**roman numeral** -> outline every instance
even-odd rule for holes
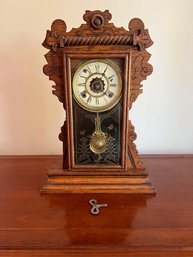
[[[90,95],[87,100],[87,103],[90,103],[92,99],[92,97]]]
[[[100,99],[96,98],[96,105],[99,105],[99,100]]]
[[[107,100],[104,96],[103,100],[104,99],[107,104]]]
[[[98,63],[95,65],[96,72],[99,73],[99,71],[100,67]]]
[[[85,83],[79,83],[78,86],[82,87],[83,85],[85,88]]]
[[[118,85],[114,84],[110,84],[110,87],[116,87]]]
[[[87,77],[81,75],[79,76],[86,79]]]
[[[87,65],[86,67],[87,71],[91,74],[92,73],[89,67]]]
[[[110,81],[114,76],[115,75],[112,75],[109,77],[108,78]]]

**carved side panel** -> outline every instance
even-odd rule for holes
[[[63,86],[64,88],[63,71],[63,63],[62,58],[64,57],[60,55],[62,54],[56,53],[58,52],[49,51],[45,56],[46,59],[48,64],[43,67],[43,71],[48,77],[49,75],[49,79],[54,81],[56,85],[52,86],[54,90],[52,91],[54,95],[56,95],[58,98],[60,102],[64,103],[64,93]]]
[[[129,109],[131,109],[133,102],[135,102],[137,98],[143,91],[141,82],[146,79],[147,75],[148,76],[152,73],[153,69],[152,67],[148,62],[151,55],[145,50],[141,51],[137,51],[135,50],[133,51],[132,52],[131,73],[130,84],[130,94]],[[129,158],[132,159],[131,163],[134,169],[144,169],[144,166],[141,160],[137,150],[136,146],[133,142],[137,137],[137,135],[134,131],[134,127],[131,123],[131,121],[129,121],[129,133],[128,137],[129,141],[129,150],[128,148],[129,154]]]
[[[151,55],[145,50],[141,51],[133,51],[132,54],[131,71],[130,90],[130,96],[129,109],[131,109],[133,102],[135,102],[139,94],[143,93],[141,81],[146,80],[146,77],[150,75],[152,73],[153,69],[151,64],[148,64],[148,62],[150,58]]]
[[[139,95],[143,92],[141,82],[144,80],[152,73],[153,69],[152,65],[148,63],[151,56],[145,49],[153,44],[153,42],[150,38],[148,31],[144,29],[144,25],[142,21],[138,19],[133,19],[129,24],[129,28],[134,34],[134,40],[136,40],[138,45],[138,49],[133,49],[132,54],[131,68],[130,89],[130,94],[129,109],[131,109],[133,104],[136,100]],[[135,129],[130,120],[129,121],[129,129],[128,140],[129,146],[128,153],[130,160],[130,164],[132,167],[132,169],[140,169],[144,170],[144,165],[138,153],[136,146],[134,142],[136,140],[137,136],[134,130]]]
[[[134,130],[135,130],[135,129],[130,120],[129,121],[129,132],[128,136],[129,150],[129,156],[131,160],[131,162],[133,166],[132,168],[134,169],[138,168],[136,169],[143,169],[145,168],[143,163],[138,153],[136,146],[134,142],[136,140],[137,136],[137,135]]]
[[[59,134],[59,138],[63,143],[63,168],[66,169],[68,168],[68,148],[67,135],[66,137],[67,133],[67,126],[66,121],[65,119],[63,126],[61,128],[61,133]]]

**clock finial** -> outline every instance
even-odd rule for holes
[[[108,11],[110,10],[106,10],[103,12],[98,10],[94,11],[91,11],[87,10],[84,15],[83,18],[90,26],[91,24],[91,27],[95,29],[99,29],[103,28],[104,25],[108,23],[109,20],[111,20],[112,16],[110,12]]]

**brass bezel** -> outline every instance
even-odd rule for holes
[[[76,102],[84,109],[91,112],[104,112],[113,108],[119,101],[122,95],[122,81],[120,68],[116,63],[111,60],[107,59],[102,59],[96,58],[98,59],[92,59],[81,62],[77,68],[74,74],[72,82],[72,86],[73,96]],[[105,63],[111,67],[115,72],[118,78],[118,96],[114,101],[109,103],[105,106],[101,106],[95,107],[97,106],[91,106],[84,102],[79,96],[76,89],[76,85],[77,75],[84,66],[94,62],[100,62]]]

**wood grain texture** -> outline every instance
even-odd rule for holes
[[[29,256],[74,256],[104,256],[113,257],[117,256],[152,257],[174,257],[183,256],[189,257],[193,256],[193,178],[192,174],[193,156],[175,156],[143,156],[146,165],[158,191],[156,196],[144,195],[112,194],[89,194],[41,195],[39,191],[44,180],[45,173],[50,166],[55,167],[62,166],[62,157],[32,157],[28,156],[20,157],[0,157],[0,201],[1,205],[0,220],[0,256],[20,256],[24,257]],[[100,214],[95,216],[90,214],[90,206],[88,201],[93,198],[102,203],[108,203],[108,208],[103,208]]]
[[[115,193],[120,194],[127,193],[134,194],[139,193],[150,194],[155,193],[155,189],[147,175],[142,174],[137,176],[134,174],[132,177],[130,173],[120,171],[119,173],[111,171],[100,172],[100,170],[96,176],[96,172],[88,171],[80,172],[82,171],[75,172],[71,172],[67,170],[59,169],[54,169],[48,173],[48,178],[45,184],[40,191],[43,193],[72,193],[74,194],[79,193],[83,194],[88,193]]]

